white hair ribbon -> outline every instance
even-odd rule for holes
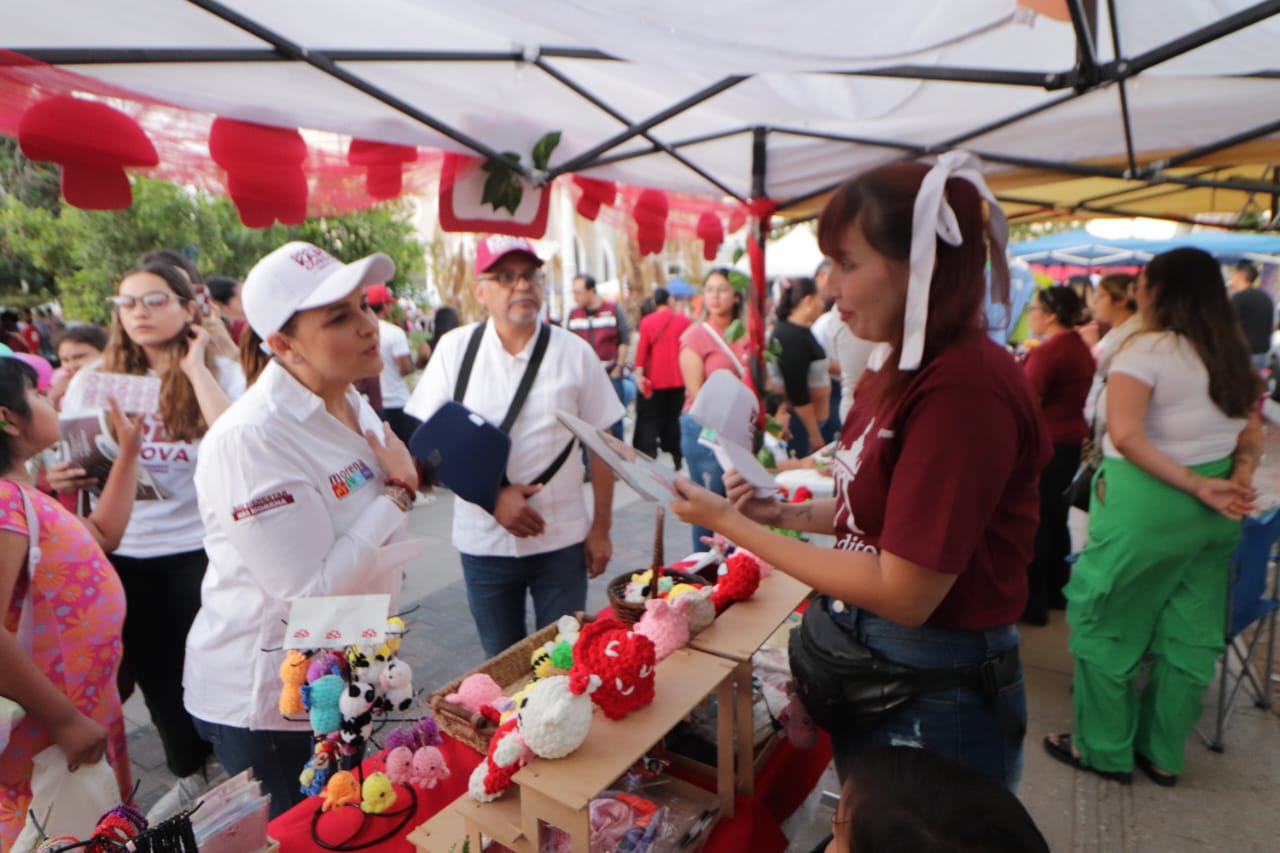
[[[953,176],[968,180],[988,202],[992,293],[1004,301],[1008,300],[1009,276],[1005,255],[1009,227],[1002,209],[977,169],[979,162],[972,154],[962,151],[951,151],[938,156],[936,163],[923,179],[914,204],[909,276],[905,308],[903,339],[899,368],[903,370],[917,370],[922,360],[926,333],[929,296],[936,255],[936,237],[953,246],[962,245],[963,237],[955,213],[945,198],[946,181]]]

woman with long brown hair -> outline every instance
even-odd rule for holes
[[[1026,704],[1015,623],[1026,601],[1026,565],[1031,556],[1038,511],[1037,478],[1051,451],[1044,423],[1028,381],[1010,355],[985,334],[986,263],[991,258],[993,296],[1007,303],[1008,281],[1004,252],[1007,227],[1002,213],[965,154],[944,154],[933,169],[917,162],[888,165],[854,178],[836,190],[819,219],[819,245],[831,260],[841,314],[854,336],[879,343],[891,354],[874,373],[865,374],[847,418],[832,465],[836,497],[797,505],[752,498],[752,487],[733,472],[726,476],[729,500],[682,480],[674,509],[686,522],[706,525],[823,594],[809,608],[824,608],[844,644],[905,667],[946,672],[947,682],[962,685],[920,693],[901,707],[880,710],[875,722],[854,726],[836,706],[829,717],[836,755],[890,743],[932,747],[1014,788],[1020,776]],[[769,531],[757,523],[837,536],[834,551]],[[983,671],[983,688],[959,681],[960,672]]]
[[[193,478],[200,442],[207,429],[245,388],[239,364],[209,351],[210,335],[199,322],[197,299],[188,276],[172,265],[152,262],[126,271],[112,300],[115,311],[107,347],[100,362],[78,371],[63,400],[63,416],[91,413],[83,401],[92,376],[100,372],[156,377],[160,382],[157,408],[144,414],[140,465],[162,497],[137,501],[121,541],[110,557],[124,586],[129,609],[123,631],[125,667],[142,692],[165,749],[166,763],[178,782],[151,812],[158,819],[193,805],[206,784],[205,767],[211,748],[198,734],[183,704],[182,676],[185,638],[200,605],[200,588],[208,562]],[[63,468],[51,481],[59,489],[82,482],[83,470]]]
[[[1045,738],[1045,749],[1057,760],[1127,784],[1135,764],[1160,785],[1172,786],[1183,769],[1183,744],[1201,715],[1201,696],[1211,679],[1223,647],[1229,563],[1240,537],[1242,517],[1253,508],[1252,478],[1261,455],[1261,419],[1255,405],[1263,388],[1231,308],[1217,260],[1199,249],[1184,248],[1157,255],[1141,273],[1135,295],[1143,325],[1113,356],[1099,417],[1107,424],[1102,463],[1093,483],[1088,540],[1065,591],[1074,665],[1075,731]],[[1134,689],[1148,652],[1153,660],[1141,692]]]

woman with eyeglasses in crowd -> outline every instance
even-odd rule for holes
[[[183,704],[182,677],[185,639],[200,605],[200,588],[208,562],[193,478],[201,439],[210,426],[245,389],[244,376],[237,362],[212,354],[209,334],[200,322],[195,291],[187,274],[173,265],[153,261],[130,269],[119,281],[107,347],[100,362],[82,368],[71,381],[62,403],[63,416],[97,413],[83,402],[92,375],[99,372],[156,377],[160,382],[157,410],[144,413],[140,465],[155,483],[163,499],[137,501],[122,540],[110,556],[124,587],[129,608],[123,632],[126,671],[142,692],[165,749],[167,767],[179,781],[154,807],[149,817],[160,820],[194,804],[207,783],[205,767],[212,750],[199,735]],[[59,491],[91,485],[84,471],[64,464],[50,471],[50,483]]]

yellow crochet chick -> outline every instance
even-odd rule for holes
[[[523,700],[528,696],[539,682],[535,679],[526,684],[516,693],[512,694],[504,705],[507,709],[502,712],[500,716],[500,724],[505,722],[512,716],[517,713]]]
[[[374,772],[365,779],[362,788],[362,797],[361,808],[363,812],[375,814],[383,812],[392,807],[396,801],[397,796],[392,783],[387,775],[381,772]]]
[[[278,671],[282,681],[282,689],[278,704],[281,714],[287,717],[299,716],[306,710],[302,701],[301,688],[306,682],[308,663],[308,657],[298,650],[289,650]]]
[[[403,620],[398,617],[389,617],[386,623],[384,643],[377,649],[376,656],[378,660],[388,660],[397,653],[401,643],[402,637],[406,630]]]
[[[352,772],[343,770],[334,774],[325,787],[324,798],[321,807],[322,813],[349,803],[358,803],[361,799],[361,789]]]

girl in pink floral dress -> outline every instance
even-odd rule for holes
[[[106,756],[115,771],[121,800],[130,797],[131,785],[122,710],[116,686],[125,604],[123,589],[103,550],[118,542],[133,507],[140,425],[114,408],[110,416],[121,449],[95,513],[82,521],[32,486],[25,462],[58,440],[57,412],[36,386],[36,372],[19,360],[0,356],[0,606],[5,630],[0,632],[0,694],[16,701],[27,714],[12,730],[8,745],[0,755],[0,849],[9,850],[21,829],[31,797],[32,757],[54,743],[62,749],[72,770]],[[22,492],[30,499],[38,520],[40,558],[29,581],[26,563],[30,542]],[[29,655],[16,637],[23,601],[31,595],[33,636]]]

